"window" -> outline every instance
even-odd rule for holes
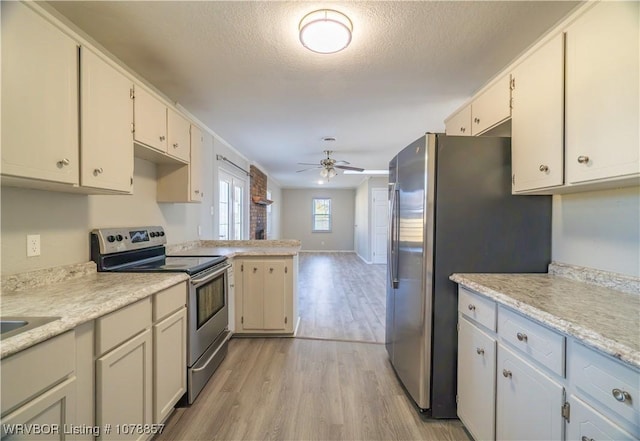
[[[331,198],[314,198],[312,208],[312,220],[313,218],[312,232],[331,232]]]
[[[245,192],[246,181],[219,169],[219,227],[218,231],[220,240],[239,240],[243,239],[245,227],[245,222],[246,190]]]

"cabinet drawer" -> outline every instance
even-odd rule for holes
[[[150,328],[152,321],[151,297],[148,297],[111,313],[96,320],[96,356],[100,356],[139,333],[145,329]]]
[[[461,286],[459,288],[458,311],[464,315],[470,318],[489,329],[495,332],[496,328],[496,303],[493,301],[476,294]]]
[[[635,435],[640,437],[640,372],[629,367],[611,358],[579,344],[573,344],[568,363],[569,378],[579,391],[591,397],[604,407],[610,410],[631,423],[637,428]]]
[[[498,307],[498,334],[505,341],[511,344],[518,350],[526,354],[539,363],[558,375],[564,377],[564,360],[565,338],[559,334],[522,316],[503,307]]]
[[[2,360],[1,365],[2,373],[0,377],[2,394],[1,399],[1,411],[3,415],[8,411],[25,402],[41,392],[49,388],[73,372],[75,368],[75,343],[74,332],[68,332],[41,343]],[[23,381],[15,381],[15,379],[23,379]]]
[[[156,294],[154,299],[153,308],[153,321],[154,323],[181,308],[186,307],[186,295],[187,289],[185,283],[181,283],[166,289]]]

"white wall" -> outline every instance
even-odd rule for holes
[[[282,196],[283,204],[281,213],[282,219],[281,238],[296,239],[302,241],[302,250],[353,251],[354,241],[355,199],[355,190],[351,189],[282,189]],[[312,200],[315,197],[332,198],[332,232],[312,233]]]
[[[553,196],[552,257],[555,261],[604,270],[634,276],[640,276],[640,187]]]
[[[281,239],[281,225],[283,201],[282,190],[279,184],[269,177],[268,178],[268,189],[271,193],[271,198],[274,202],[271,206],[271,224],[269,227],[270,230],[266,239],[274,240]]]
[[[134,171],[134,195],[83,195],[6,187],[2,187],[1,202],[2,274],[6,275],[26,271],[89,261],[89,232],[95,228],[144,225],[160,225],[166,228],[168,243],[178,243],[198,239],[198,224],[202,227],[203,232],[212,230],[212,220],[208,204],[160,204],[156,202],[156,165],[136,157]],[[42,255],[26,258],[26,234],[40,234]],[[212,183],[210,167],[204,167],[203,181]],[[203,158],[211,158],[210,144],[205,143]]]

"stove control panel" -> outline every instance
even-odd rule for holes
[[[166,244],[166,238],[164,230],[161,226],[147,226],[145,227],[116,228],[96,229],[91,232],[91,243],[92,247],[98,246],[101,254],[110,254],[120,252],[149,248]]]

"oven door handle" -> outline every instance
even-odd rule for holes
[[[190,282],[196,288],[203,285],[207,283],[221,274],[231,267],[231,264],[227,264],[222,267],[213,269],[205,272],[199,277],[195,278],[191,278]]]

